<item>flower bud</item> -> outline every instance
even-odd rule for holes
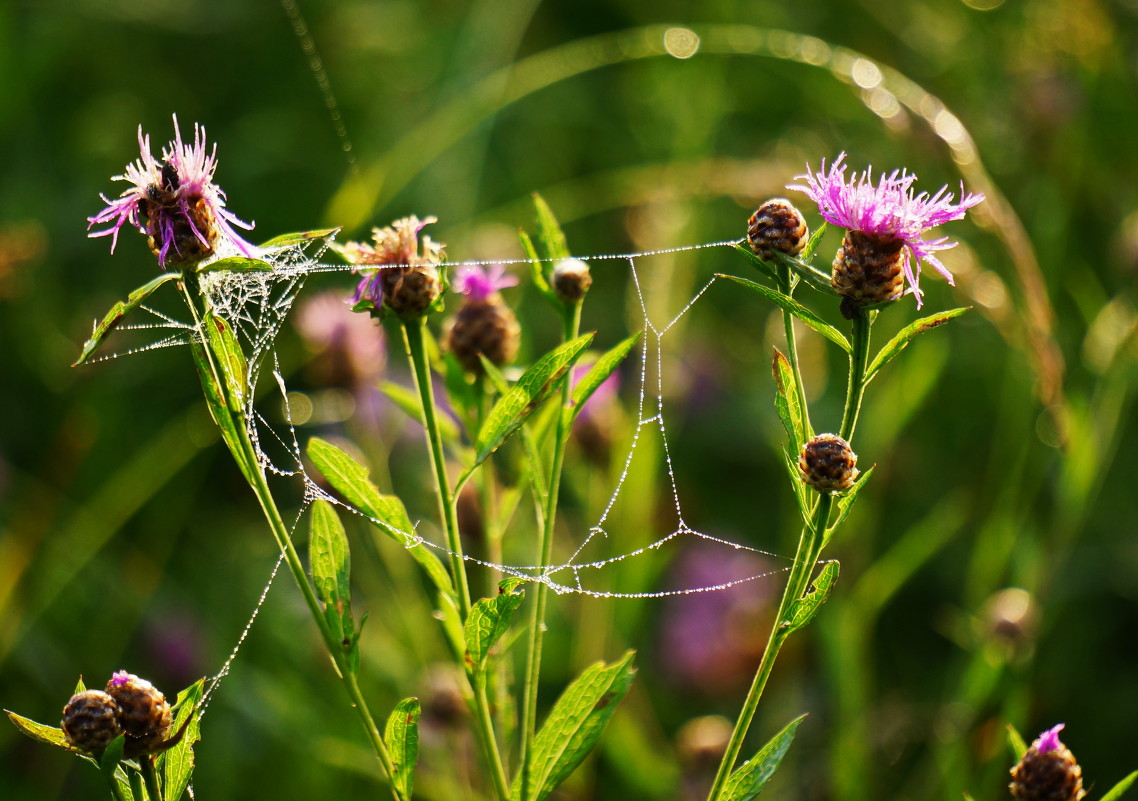
[[[859,473],[856,467],[857,458],[850,446],[844,439],[832,434],[822,434],[816,436],[806,443],[799,459],[799,468],[804,482],[820,492],[828,492],[849,489],[854,483]]]
[[[1058,733],[1064,728],[1064,724],[1059,724],[1041,735],[1036,739],[1020,761],[1011,771],[1012,781],[1009,788],[1013,797],[1019,801],[1078,801],[1086,794],[1082,782],[1082,771],[1070,750],[1058,738]]]
[[[565,302],[570,304],[580,302],[591,287],[592,279],[588,265],[582,260],[569,258],[558,262],[553,271],[552,280],[553,286],[558,296]]]
[[[762,203],[748,221],[748,241],[755,254],[765,261],[775,261],[774,252],[778,251],[790,256],[797,256],[805,246],[808,235],[808,229],[804,217],[796,207],[784,198],[775,198]]]
[[[106,691],[116,702],[120,711],[120,723],[128,738],[124,752],[127,757],[155,752],[167,738],[172,721],[172,713],[164,695],[148,681],[125,671],[117,671],[107,685]]]
[[[122,731],[119,721],[120,713],[119,708],[114,698],[102,690],[86,690],[72,696],[63,711],[61,727],[69,743],[82,750],[89,752],[103,751]]]
[[[379,310],[382,304],[405,320],[424,316],[441,293],[443,288],[437,265],[443,260],[443,245],[419,233],[425,226],[437,221],[436,217],[419,218],[412,216],[395,221],[391,226],[373,229],[373,244],[349,242],[337,249],[364,275],[355,292],[354,301],[358,304],[366,300],[369,310]]]
[[[466,299],[451,322],[447,335],[447,346],[467,371],[479,375],[483,372],[480,354],[496,366],[506,365],[515,358],[519,347],[520,327],[512,310],[503,301],[498,290],[516,285],[518,279],[507,274],[500,264],[485,270],[479,265],[465,265],[457,271],[454,288],[466,295]]]
[[[831,284],[838,293],[860,305],[872,305],[899,299],[904,291],[905,279],[903,272],[903,263],[905,256],[903,240],[887,234],[882,235],[850,230],[846,234],[833,262]]]

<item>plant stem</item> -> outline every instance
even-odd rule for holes
[[[868,360],[872,321],[871,313],[857,305],[853,321],[853,338],[850,356],[850,370],[845,408],[839,434],[847,443],[851,442],[861,405],[865,385],[864,381]]]
[[[146,786],[147,792],[152,801],[164,801],[159,785],[154,763],[154,757],[151,755],[144,755],[140,761],[141,772]]]
[[[127,801],[116,775],[112,775],[108,776],[104,773],[111,790],[113,798],[117,801]]]
[[[821,550],[834,497],[829,493],[822,493],[815,509],[812,525],[802,530],[791,572],[758,668],[738,718],[708,797],[708,801],[718,801],[729,778],[781,647],[792,632],[790,626],[790,614],[793,607],[804,594]]]
[[[548,588],[543,574],[536,583],[534,604],[531,613],[526,673],[524,679],[524,691],[520,762],[522,801],[528,801],[530,793],[532,747],[536,729],[537,700]],[[553,538],[561,475],[571,420],[569,405],[572,387],[568,376],[562,387],[549,480],[541,537],[538,566],[543,570],[552,560]],[[563,343],[578,337],[582,302],[578,301],[568,308],[563,318]]]
[[[415,321],[403,321],[404,342],[419,393],[424,427],[434,475],[440,515],[446,536],[454,580],[459,593],[460,610],[464,620],[468,616],[472,605],[454,500],[447,475],[442,439],[425,345],[426,318]],[[497,797],[502,801],[509,797],[509,788],[503,761],[496,737],[488,698],[484,684],[476,681],[472,687],[475,724]]]
[[[796,339],[793,326],[794,316],[788,311],[783,309],[782,314],[787,350],[787,357],[796,381],[796,392],[801,413],[802,425],[801,438],[803,442],[808,441],[813,435],[813,429],[809,417],[809,411],[805,396],[804,385],[801,374],[797,352]],[[781,266],[778,269],[778,279],[781,291],[788,297],[792,296],[793,289],[789,267]]]

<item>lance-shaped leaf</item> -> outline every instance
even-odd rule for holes
[[[32,739],[77,753],[83,752],[70,744],[61,728],[43,724],[22,716],[9,710],[4,710],[13,724],[25,735]]]
[[[234,256],[203,263],[194,270],[199,273],[218,272],[226,271],[231,272],[273,272],[273,265],[260,259],[242,256]]]
[[[408,799],[412,797],[414,771],[418,757],[418,722],[421,712],[419,699],[411,697],[400,701],[393,710],[386,723],[384,741],[393,763],[392,783],[400,792],[399,797]]]
[[[828,222],[823,222],[810,236],[807,243],[797,258],[799,262],[808,265],[812,263],[815,254],[821,242],[824,233],[828,226]],[[823,272],[819,274],[825,275]]]
[[[519,231],[519,238],[530,264],[531,270],[531,279],[538,290],[549,302],[560,308],[561,302],[545,276],[545,265],[537,251],[531,238],[523,231]]]
[[[827,529],[823,541],[823,548],[827,545],[834,534],[844,522],[852,510],[854,504],[861,490],[865,485],[877,466],[875,464],[860,474],[852,487],[843,494],[838,496],[836,504],[838,511],[837,516]]]
[[[796,497],[796,502],[804,525],[808,526],[812,525],[812,517],[813,511],[811,501],[811,494],[816,499],[817,493],[811,493],[808,487],[802,479],[802,475],[797,458],[789,453],[787,449],[781,451],[790,482]]]
[[[796,300],[774,289],[740,277],[717,273],[717,277],[726,278],[750,289],[770,300],[799,319],[809,327],[838,345],[848,354],[851,350],[851,346],[846,337]]]
[[[563,692],[533,742],[529,775],[529,792],[524,792],[521,783],[523,772],[519,773],[511,789],[511,801],[520,801],[524,798],[539,801],[547,797],[580,763],[595,745],[615,710],[616,705],[628,691],[636,671],[632,664],[634,652],[630,651],[618,662],[608,665],[599,662],[589,667]]]
[[[117,776],[125,747],[125,734],[119,734],[103,751],[98,758],[99,768],[108,782],[119,781]]]
[[[380,385],[380,390],[402,411],[417,423],[422,424],[422,406],[418,394],[408,388],[393,382],[383,381]],[[448,415],[441,412],[435,415],[441,435],[445,441],[453,443],[458,442],[460,438],[458,427],[453,419]]]
[[[811,432],[804,432],[804,418],[795,374],[787,358],[775,347],[772,363],[772,370],[776,387],[775,405],[778,416],[788,436],[787,452],[796,460],[806,440],[804,436]]]
[[[355,633],[350,606],[350,550],[345,530],[334,508],[327,501],[317,500],[312,505],[309,556],[313,581],[318,597],[325,605],[324,616],[335,636],[349,652],[349,667],[355,668],[359,657],[352,658],[356,650]]]
[[[230,410],[235,414],[243,416],[248,388],[248,376],[247,363],[240,345],[229,324],[221,317],[207,310],[202,320],[203,335],[210,349],[216,358],[215,362],[223,380]]]
[[[822,606],[828,599],[839,574],[839,564],[836,560],[825,564],[818,576],[812,583],[811,589],[792,606],[786,622],[788,628],[787,635],[803,628],[811,622]]]
[[[265,250],[279,250],[319,239],[323,239],[339,232],[340,228],[332,228],[320,229],[304,232],[288,233],[277,236],[263,243],[259,247]]]
[[[475,463],[480,463],[499,447],[506,438],[520,427],[543,402],[550,397],[566,378],[569,368],[584,350],[591,344],[594,336],[590,333],[563,344],[541,358],[525,372],[514,386],[491,409],[478,435],[476,443],[477,454]]]
[[[533,199],[536,215],[538,239],[544,250],[544,256],[553,262],[570,257],[570,253],[565,236],[554,214],[546,202],[539,194],[535,193]]]
[[[201,679],[179,693],[173,711],[173,723],[170,731],[183,732],[177,743],[159,756],[157,767],[164,780],[165,801],[179,801],[191,779],[194,766],[194,745],[200,738],[198,717],[199,707],[203,695],[205,679]]]
[[[880,351],[867,369],[866,373],[865,382],[869,382],[883,366],[896,356],[917,336],[941,325],[952,319],[969,311],[971,307],[964,307],[938,313],[918,320],[907,326],[895,335]]]
[[[1008,736],[1008,743],[1014,757],[1017,762],[1022,759],[1028,748],[1028,747],[1022,736],[1014,726],[1010,723],[1006,725]]]
[[[352,505],[366,514],[383,530],[406,548],[439,590],[447,596],[454,596],[454,589],[449,574],[433,551],[429,550],[413,533],[413,527],[402,503],[397,497],[382,494],[370,480],[369,470],[340,448],[317,437],[309,441],[306,451],[308,457],[333,488]]]
[[[1099,801],[1117,801],[1122,795],[1138,778],[1138,771],[1134,771],[1120,781],[1103,796]]]
[[[589,399],[604,382],[617,368],[640,339],[642,333],[638,332],[623,341],[606,353],[593,365],[577,385],[573,388],[572,399],[572,416],[575,420]]]
[[[494,645],[506,632],[516,611],[524,599],[524,590],[519,586],[524,583],[523,579],[511,577],[500,582],[497,596],[481,599],[472,606],[465,625],[466,653],[464,659],[468,673],[473,677],[480,677],[490,650]]]
[[[739,244],[734,245],[735,250],[744,255],[751,264],[767,277],[773,281],[777,280],[777,276],[773,265],[769,262],[761,258],[749,248]]]
[[[775,772],[788,750],[798,727],[806,715],[802,715],[792,721],[770,740],[755,756],[734,772],[728,780],[721,798],[725,801],[749,801],[758,795]]]
[[[83,346],[80,356],[72,366],[78,366],[88,361],[112,330],[117,326],[124,316],[138,307],[150,297],[154,291],[164,284],[180,278],[180,273],[163,273],[130,293],[125,301],[119,301],[110,309],[101,322],[96,325],[91,336]]]

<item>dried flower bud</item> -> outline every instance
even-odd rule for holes
[[[856,467],[857,458],[850,446],[844,439],[832,434],[822,434],[816,436],[806,443],[799,459],[799,466],[804,482],[821,492],[825,492],[849,489],[854,483],[859,473]]]
[[[1070,750],[1058,738],[1058,733],[1064,728],[1064,724],[1059,724],[1039,736],[1011,772],[1012,780],[1009,788],[1013,797],[1019,801],[1078,801],[1086,794],[1082,784],[1082,771]]]
[[[588,265],[584,261],[570,258],[562,260],[556,264],[552,277],[553,287],[560,298],[567,303],[576,303],[581,301],[592,285],[592,279]]]
[[[373,229],[374,245],[349,241],[338,249],[350,263],[358,266],[357,272],[365,272],[353,297],[358,309],[360,303],[366,301],[370,309],[377,310],[384,304],[403,319],[413,319],[425,315],[443,290],[438,268],[443,258],[443,245],[435,242],[425,235],[420,238],[419,233],[427,225],[438,221],[434,216],[421,220],[412,216],[395,221],[391,226]]]
[[[94,752],[103,751],[122,731],[119,721],[120,715],[119,707],[112,696],[100,690],[86,690],[72,696],[63,711],[61,727],[69,742],[74,746],[85,751]]]
[[[748,221],[748,240],[754,253],[766,261],[774,261],[775,250],[790,256],[798,255],[804,249],[808,235],[808,229],[804,217],[796,207],[784,198],[774,198],[762,203]]]
[[[120,723],[127,736],[127,742],[124,753],[127,757],[154,752],[167,738],[172,721],[172,713],[164,695],[148,681],[125,671],[117,671],[107,685],[106,693],[113,697],[120,711]]]
[[[831,284],[840,294],[860,305],[872,305],[899,299],[904,292],[905,282],[903,267],[905,241],[887,234],[882,235],[848,230],[833,262]]]

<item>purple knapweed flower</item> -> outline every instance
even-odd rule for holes
[[[491,264],[487,270],[480,265],[462,265],[457,268],[453,285],[454,291],[467,295],[472,301],[483,301],[499,290],[518,285],[517,277],[508,273],[502,264]]]
[[[1034,741],[1033,746],[1039,753],[1045,753],[1058,750],[1063,747],[1058,735],[1065,728],[1065,724],[1061,723],[1044,732]]]
[[[112,236],[112,254],[120,229],[129,224],[148,236],[151,249],[157,256],[161,267],[194,264],[219,251],[255,257],[259,250],[236,234],[234,226],[249,230],[254,226],[242,221],[225,208],[225,192],[212,181],[217,167],[216,145],[207,153],[205,129],[195,122],[193,144],[183,142],[177,118],[173,115],[175,138],[164,147],[160,160],[152,155],[149,135],[137,130],[141,158],[126,166],[125,173],[112,177],[132,184],[115,200],[99,195],[107,205],[100,213],[88,218],[88,229],[106,223],[109,227],[88,233],[90,237]]]
[[[119,687],[129,682],[132,676],[125,670],[119,670],[113,674],[109,684],[114,687]]]
[[[336,248],[349,263],[356,266],[356,272],[363,274],[353,296],[353,303],[357,306],[364,301],[377,311],[386,300],[387,306],[398,313],[412,316],[424,313],[442,291],[437,268],[443,257],[443,245],[434,241],[428,236],[418,236],[424,227],[437,221],[436,217],[430,216],[421,220],[414,215],[394,221],[391,226],[373,229],[373,244],[352,241]]]
[[[827,171],[824,159],[818,172],[811,172],[808,163],[806,173],[795,178],[806,184],[791,184],[786,188],[802,191],[818,204],[821,216],[829,222],[861,236],[848,236],[835,262],[834,286],[844,295],[864,304],[894,300],[902,294],[899,277],[902,272],[908,285],[905,293],[913,294],[920,308],[923,294],[919,288],[920,262],[930,263],[952,285],[953,276],[934,253],[956,246],[946,237],[927,240],[921,238],[925,231],[950,221],[963,219],[967,210],[984,200],[984,194],[963,194],[959,203],[953,203],[954,197],[945,186],[932,195],[927,192],[914,194],[915,175],[901,169],[882,175],[874,185],[870,168],[846,182],[845,153],[841,153]],[[862,267],[855,261],[868,259],[881,262]],[[863,281],[876,282],[880,285],[863,289]],[[849,267],[855,275],[837,273]]]

